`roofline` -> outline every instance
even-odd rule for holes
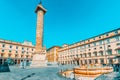
[[[119,30],[120,30],[120,28],[119,28],[109,31],[106,32],[98,35],[96,36],[91,37],[80,41],[78,42],[73,43],[68,46],[70,46],[75,44],[78,43],[91,39],[105,34]]]
[[[4,40],[2,41],[0,41],[1,42],[10,44],[14,44],[18,45],[31,47],[35,47],[36,46],[32,44],[32,46],[22,44],[24,43],[22,42],[17,42],[12,40],[8,40],[1,38],[0,39],[0,40]],[[29,41],[29,42],[33,43],[30,41]],[[26,41],[26,40],[25,39],[25,41]],[[8,41],[10,42],[7,42]]]
[[[48,51],[53,48],[56,47],[62,48],[59,46],[53,46],[47,49],[47,51]]]

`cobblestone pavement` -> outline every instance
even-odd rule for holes
[[[8,72],[0,73],[0,80],[70,80],[72,79],[67,79],[59,75],[58,74],[59,70],[60,72],[62,68],[62,72],[64,70],[68,70],[73,68],[75,66],[65,65],[67,66],[52,67],[38,68],[30,68],[22,69],[18,67],[14,66],[11,66],[10,68],[11,72]],[[118,72],[113,72],[109,74],[105,74],[100,76],[96,79],[94,80],[120,80],[120,73]]]
[[[120,73],[118,72],[111,72],[113,73],[105,74],[104,74],[95,79],[96,80],[120,80]]]
[[[53,67],[39,68],[30,68],[22,69],[15,66],[11,66],[13,67],[10,67],[11,72],[8,72],[0,73],[0,80],[69,80],[71,79],[66,79],[62,77],[59,75],[58,74],[59,70],[60,72],[61,67]],[[64,69],[68,67],[64,67],[64,65],[62,69],[64,68]]]

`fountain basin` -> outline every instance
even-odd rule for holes
[[[88,68],[74,68],[74,72],[77,74],[89,75],[93,75],[104,74],[108,73],[113,72],[113,68],[111,67],[104,67],[100,68],[90,68],[92,69]]]

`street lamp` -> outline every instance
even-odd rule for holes
[[[79,65],[78,58],[78,54],[76,54],[77,58],[77,65]]]
[[[75,68],[73,68],[73,72],[74,76],[73,80],[77,80],[75,78]]]
[[[71,63],[72,66],[73,64],[72,59],[72,55],[70,55]]]

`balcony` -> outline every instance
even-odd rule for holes
[[[112,55],[112,49],[108,49],[107,52],[108,55]]]
[[[99,56],[104,56],[103,51],[99,51]]]
[[[88,57],[91,57],[91,53],[88,53]]]
[[[93,54],[96,58],[97,56],[97,52],[95,52],[97,51],[93,52]]]

